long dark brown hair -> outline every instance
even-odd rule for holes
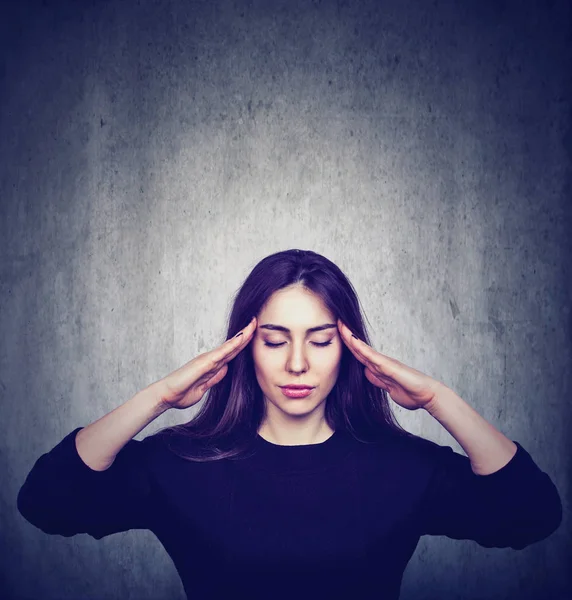
[[[203,462],[228,458],[241,458],[256,436],[262,422],[265,410],[263,394],[255,375],[252,353],[246,347],[230,362],[224,378],[207,391],[201,407],[189,422],[161,429],[150,437],[160,436],[172,452],[187,460]],[[229,320],[226,339],[230,338],[247,325],[253,316],[257,316],[274,292],[293,284],[301,284],[320,298],[335,318],[339,318],[362,340],[370,344],[362,316],[357,295],[350,281],[336,265],[324,256],[308,250],[290,249],[267,256],[255,266],[235,295]],[[345,430],[362,443],[374,443],[382,435],[392,434],[408,437],[417,437],[403,429],[392,412],[386,392],[368,381],[364,373],[364,367],[344,345],[337,380],[326,400],[325,419],[332,430]]]

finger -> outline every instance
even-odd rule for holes
[[[366,354],[365,348],[369,349],[369,346],[354,336],[349,328],[340,320],[340,325],[339,326],[342,338],[348,348],[357,359],[368,366],[371,362],[371,354]]]
[[[376,385],[389,392],[390,388],[392,384],[391,380],[383,376],[381,376],[375,373],[368,368],[364,368],[364,373],[367,379],[372,383]]]
[[[215,365],[219,365],[222,362],[228,362],[238,354],[250,340],[255,329],[256,325],[256,321],[254,317],[250,323],[232,338],[228,339],[220,346],[214,352],[212,359]]]
[[[377,366],[389,366],[388,363],[395,360],[387,356],[382,354],[374,349],[362,340],[353,335],[350,329],[346,325],[342,323],[344,339],[349,344],[349,348],[366,360]]]
[[[203,382],[203,387],[205,391],[210,388],[223,379],[227,372],[229,367],[225,364],[218,370],[216,374],[209,379],[204,383]]]
[[[358,360],[375,372],[378,371],[382,374],[390,376],[391,365],[389,364],[390,358],[376,351],[363,341],[353,335],[350,329],[340,321],[342,328],[342,336],[346,344],[350,350]]]
[[[229,355],[225,359],[225,361],[229,361],[234,359],[252,340],[257,328],[258,320],[255,316],[249,324],[245,329],[243,334],[238,338],[241,340],[238,346],[231,351]]]
[[[388,391],[387,385],[381,379],[377,377],[367,368],[365,369],[364,370],[364,374],[367,380],[375,386],[385,390],[386,391]]]
[[[338,320],[338,328],[340,332],[340,336],[350,352],[361,362],[365,364],[364,359],[361,354],[356,351],[355,345],[350,342],[355,339],[351,336],[351,332],[348,326]]]
[[[245,339],[244,335],[240,337],[241,341],[239,345],[234,348],[223,358],[223,362],[225,363],[229,362],[235,358],[248,344],[250,340],[247,336]]]
[[[234,358],[237,354],[243,350],[244,348],[251,340],[255,331],[256,331],[257,322],[254,317],[249,324],[240,332],[232,339],[234,340],[238,340],[237,344],[232,346],[230,353],[230,359]]]
[[[222,379],[226,375],[228,368],[224,365],[218,369],[213,368],[203,374],[188,390],[182,401],[186,401],[188,397],[192,397],[197,389],[201,395],[202,395]]]

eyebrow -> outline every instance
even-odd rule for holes
[[[275,331],[281,331],[287,333],[291,333],[290,329],[286,328],[286,327],[274,324],[265,324],[258,327],[261,329],[265,329]],[[308,333],[334,328],[338,328],[336,324],[327,323],[327,324],[320,325],[315,327],[309,328],[305,331]]]

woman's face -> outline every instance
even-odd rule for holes
[[[340,337],[334,315],[327,310],[318,296],[298,284],[284,288],[274,293],[257,316],[257,327],[252,340],[252,353],[256,376],[265,398],[267,416],[279,412],[281,417],[288,416],[300,417],[311,414],[323,416],[327,397],[337,380],[341,361],[343,342]],[[283,394],[281,387],[290,384],[308,385],[314,387],[309,395],[303,398],[290,398]],[[312,327],[324,329],[311,331]],[[268,344],[277,344],[274,348]]]

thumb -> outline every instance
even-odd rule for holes
[[[387,384],[381,379],[376,376],[367,366],[364,370],[365,377],[374,385],[383,389],[389,392]]]
[[[223,379],[226,374],[228,370],[228,365],[224,364],[219,371],[204,384],[205,391]]]

